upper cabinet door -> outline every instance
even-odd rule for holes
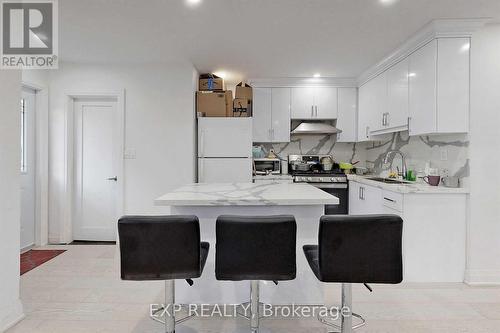
[[[437,40],[433,40],[423,47],[412,54],[409,58],[409,112],[410,116],[409,135],[415,135],[426,134],[435,132],[437,128],[436,89],[437,83]]]
[[[437,132],[442,133],[466,133],[469,129],[469,109],[470,87],[470,38],[442,38],[438,39],[437,92]]]
[[[370,122],[370,130],[371,132],[385,129],[385,122],[387,110],[387,73],[383,72],[376,77],[370,81],[368,85],[371,91],[372,101],[372,105],[373,111],[369,114]]]
[[[357,102],[357,88],[338,88],[338,111],[337,126],[342,132],[337,135],[337,142],[357,142],[356,132],[357,126],[356,122]]]
[[[338,99],[337,92],[337,88],[325,87],[316,87],[314,94],[314,118],[321,119],[337,119],[338,109],[337,100]]]
[[[315,118],[314,99],[314,88],[310,87],[302,87],[298,88],[291,88],[291,115],[292,119],[308,119]]]
[[[409,60],[407,58],[390,68],[387,72],[387,113],[385,117],[385,126],[388,128],[401,128],[402,131],[408,124],[409,110],[408,112],[409,104],[409,80],[408,76]]]
[[[272,141],[272,90],[271,88],[253,88],[253,142],[268,142]]]
[[[357,136],[357,141],[360,142],[367,141],[370,139],[369,132],[369,114],[374,113],[373,106],[373,92],[371,88],[370,81],[359,88],[358,92],[359,94],[358,119]]]
[[[290,142],[290,110],[291,88],[272,88],[272,112],[271,139],[272,142]]]

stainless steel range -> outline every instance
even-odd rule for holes
[[[289,172],[293,177],[293,181],[297,183],[308,183],[321,189],[326,192],[331,194],[339,198],[339,205],[325,205],[325,215],[332,215],[348,214],[348,183],[347,176],[343,173],[330,155],[288,155]],[[331,161],[331,164],[326,162]]]

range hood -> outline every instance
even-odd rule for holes
[[[343,131],[327,123],[321,122],[308,122],[306,121],[299,124],[290,134],[335,134],[340,133]]]

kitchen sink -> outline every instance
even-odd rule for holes
[[[411,184],[411,182],[398,180],[390,178],[374,177],[369,177],[371,178],[366,178],[367,180],[371,180],[379,182],[381,182],[389,184]]]

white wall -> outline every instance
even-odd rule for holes
[[[469,233],[468,242],[468,267],[466,277],[466,281],[470,283],[495,283],[500,284],[500,179],[495,168],[500,164],[500,100],[499,96],[500,84],[500,25],[489,25],[483,30],[474,35],[472,41],[471,66],[471,92],[470,169],[470,219],[468,229]]]
[[[23,317],[23,310],[19,298],[19,273],[20,223],[20,111],[21,85],[21,72],[12,70],[0,70],[0,195],[0,261],[1,265],[0,274],[0,333]]]
[[[153,200],[160,195],[181,185],[195,180],[195,170],[194,166],[195,144],[194,86],[195,71],[191,64],[183,63],[156,65],[81,65],[62,63],[58,71],[52,71],[50,77],[49,194],[49,242],[55,243],[71,241],[63,236],[64,210],[63,200],[65,195],[64,179],[65,169],[65,118],[67,99],[64,93],[74,93],[95,92],[125,89],[125,150],[135,149],[136,159],[125,159],[125,179],[124,200],[125,214],[156,214],[169,213],[169,209],[153,206]]]

